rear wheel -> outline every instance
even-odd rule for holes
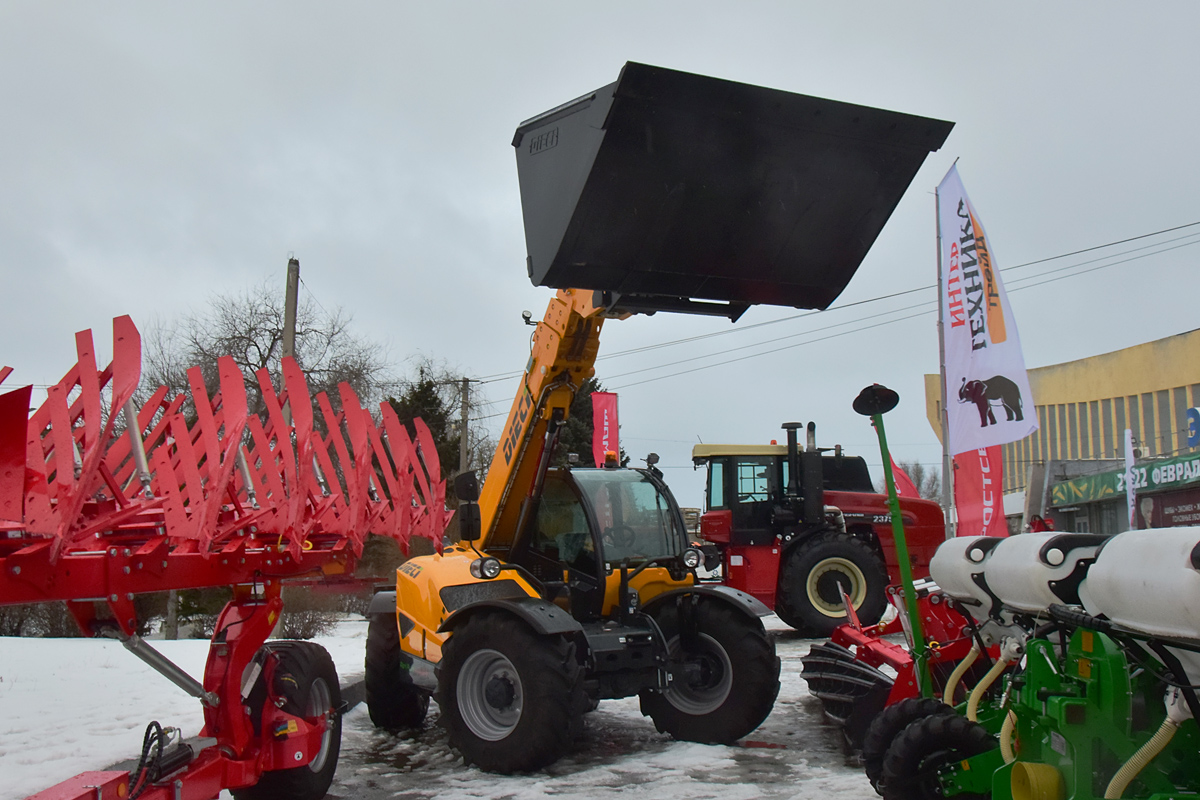
[[[529,626],[508,614],[479,613],[458,626],[443,648],[437,700],[452,744],[463,756],[465,761],[489,772],[508,773],[538,769],[556,761],[565,753],[580,726],[587,703],[574,643],[563,638],[538,635]]]
[[[377,614],[370,617],[367,637],[365,667],[365,699],[372,722],[378,727],[393,731],[419,727],[426,717],[430,695],[414,686],[409,671],[412,662],[410,656],[403,652],[396,620],[393,615]]]
[[[319,800],[325,796],[332,782],[336,769],[341,740],[340,689],[336,669],[327,651],[317,644],[303,641],[278,641],[263,646],[266,659],[275,659],[274,676],[270,697],[282,702],[281,709],[312,723],[323,720],[325,728],[318,751],[312,755],[307,765],[264,773],[257,785],[231,790],[236,800]],[[260,702],[268,702],[266,692],[252,692],[250,699],[262,698]],[[256,713],[261,714],[261,704]]]
[[[879,788],[885,800],[940,800],[944,797],[939,778],[939,769],[994,749],[999,746],[996,738],[981,725],[957,714],[939,714],[913,722],[897,736],[884,758]],[[954,796],[960,800],[986,800],[991,795],[962,794]]]
[[[886,608],[887,568],[882,558],[874,548],[852,535],[832,532],[817,535],[793,548],[788,554],[780,575],[775,611],[784,622],[801,632],[814,637],[826,637],[846,620],[842,591],[848,596],[862,624],[869,625],[878,622]]]
[[[643,691],[640,695],[642,713],[651,717],[659,731],[667,733],[677,739],[707,743],[732,743],[756,729],[770,713],[779,689],[780,662],[759,621],[721,603],[702,600],[687,612],[695,615],[694,633],[684,632],[679,608],[671,604],[656,611],[654,617],[667,641],[672,679],[666,692]]]
[[[865,772],[872,785],[878,791],[885,757],[896,737],[912,723],[927,717],[943,714],[955,714],[954,708],[937,699],[910,697],[886,707],[872,721],[863,740],[862,753]]]

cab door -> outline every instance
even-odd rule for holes
[[[731,459],[726,478],[726,491],[732,518],[731,545],[755,545],[768,544],[774,541],[775,534],[771,526],[773,499],[778,493],[778,481],[776,459],[769,456],[736,456]]]

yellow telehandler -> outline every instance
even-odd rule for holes
[[[558,289],[532,339],[531,355],[481,491],[473,472],[456,477],[458,541],[439,554],[410,559],[398,569],[396,591],[378,593],[371,604],[366,665],[367,705],[376,725],[396,730],[420,725],[434,696],[454,748],[480,769],[504,773],[537,769],[559,759],[600,699],[636,696],[659,730],[684,740],[729,744],[754,730],[770,713],[779,688],[779,660],[759,618],[771,613],[760,601],[728,586],[697,584],[701,552],[690,548],[679,507],[656,469],[550,468],[558,437],[576,391],[593,373],[604,320],[666,310],[737,317],[756,302],[825,309],[846,285],[929,151],[939,148],[953,124],[629,63],[618,81],[519,125],[515,136],[531,281]]]

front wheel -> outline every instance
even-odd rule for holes
[[[720,744],[732,743],[756,729],[770,713],[779,689],[780,661],[759,620],[721,603],[701,600],[689,609],[671,605],[656,611],[654,617],[666,640],[671,678],[666,691],[644,691],[639,695],[642,713],[652,718],[658,730],[681,740]],[[694,597],[685,597],[680,602],[691,605]]]
[[[365,700],[372,722],[378,727],[391,731],[396,731],[419,727],[426,717],[430,695],[414,686],[410,673],[412,658],[403,652],[396,620],[393,615],[377,614],[371,616],[368,628],[365,664]]]
[[[304,641],[281,641],[266,644],[260,652],[261,657],[275,660],[274,677],[269,695],[261,691],[252,692],[247,701],[260,704],[257,713],[261,714],[262,704],[273,700],[282,703],[282,709],[311,723],[323,721],[324,731],[318,751],[312,754],[307,765],[263,773],[257,785],[230,790],[236,800],[319,800],[325,796],[333,780],[340,749],[341,731],[341,694],[336,669],[327,651],[315,643]]]
[[[897,737],[912,723],[935,715],[955,713],[955,709],[935,698],[910,697],[888,706],[872,720],[863,741],[862,756],[865,772],[873,787],[880,792],[880,782],[885,756]]]
[[[843,592],[847,595],[862,624],[869,625],[878,622],[886,609],[886,588],[889,580],[886,565],[877,551],[865,542],[848,534],[830,532],[817,535],[793,548],[786,557],[780,576],[776,605],[776,612],[785,623],[810,636],[819,638],[828,637],[836,627],[846,622]]]
[[[878,788],[885,800],[940,800],[944,797],[939,774],[941,769],[997,748],[997,739],[981,725],[957,714],[936,714],[916,721],[909,725],[895,738],[884,759]],[[986,800],[990,795],[960,794],[954,796],[960,800]]]
[[[539,769],[561,758],[581,726],[586,700],[574,643],[560,637],[540,636],[518,618],[502,613],[478,613],[459,625],[443,647],[437,700],[452,746],[462,754],[465,762],[488,772],[509,773]]]

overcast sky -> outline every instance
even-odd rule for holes
[[[620,392],[623,444],[636,459],[655,449],[684,505],[701,505],[701,479],[689,466],[694,442],[768,442],[785,420],[817,421],[821,444],[839,443],[879,463],[873,431],[849,406],[862,386],[879,381],[901,392],[901,406],[886,418],[894,456],[937,466],[941,449],[924,416],[922,374],[938,370],[934,289],[837,311],[842,306],[935,283],[934,188],[955,159],[1002,268],[1199,221],[1197,145],[1200,5],[1193,3],[1005,3],[1002,10],[964,3],[641,2],[371,3],[55,3],[0,1],[0,361],[18,369],[5,386],[52,383],[73,363],[73,331],[92,326],[101,352],[110,354],[110,318],[128,312],[140,326],[201,308],[207,296],[283,277],[289,252],[299,257],[305,289],[323,306],[352,312],[358,334],[387,344],[401,374],[414,353],[446,360],[471,378],[517,372],[529,353],[523,308],[540,318],[551,292],[528,283],[512,135],[518,122],[615,80],[629,60],[957,122],[943,149],[931,155],[847,290],[829,312],[755,328],[748,326],[800,314],[790,309],[755,307],[738,322],[660,314],[606,325],[602,355],[709,333],[724,335],[598,362],[599,380]],[[1030,368],[1093,355],[1196,328],[1199,227],[1003,273]],[[508,410],[515,380],[480,386],[496,415]],[[1109,261],[1052,271],[1147,244],[1135,260],[1075,276]]]

